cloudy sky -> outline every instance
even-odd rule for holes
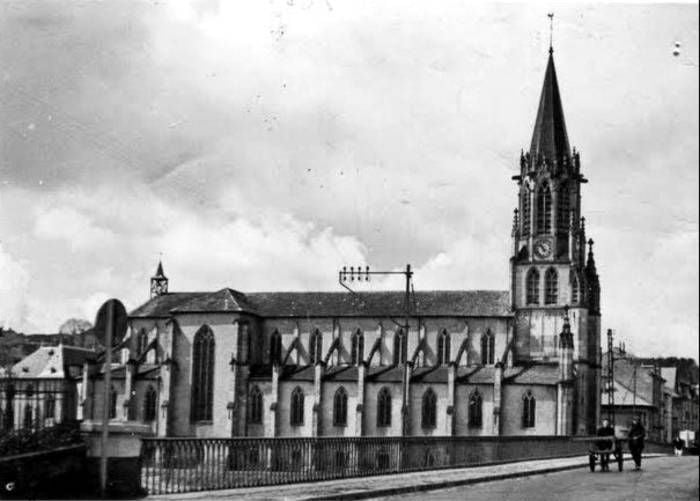
[[[337,269],[344,264],[366,264],[382,269],[414,264],[416,289],[507,289],[511,216],[517,200],[513,176],[521,149],[529,145],[547,54],[549,4],[335,0],[80,2],[21,0],[0,3],[0,325],[28,332],[54,331],[68,317],[93,319],[97,308],[107,297],[119,297],[131,309],[144,301],[160,252],[173,290],[337,290]],[[697,355],[698,339],[698,4],[667,6],[565,3],[556,6],[554,38],[556,63],[571,143],[581,151],[585,175],[584,207],[589,235],[594,238],[602,286],[603,329],[612,328],[639,354]],[[673,57],[674,42],[680,42],[680,55]],[[374,287],[401,287],[400,283],[383,283]]]

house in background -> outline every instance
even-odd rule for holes
[[[665,425],[666,431],[665,438],[668,442],[680,434],[687,441],[686,446],[690,446],[691,442],[697,437],[700,428],[699,415],[700,402],[698,392],[698,384],[681,376],[678,367],[663,367],[660,372],[665,380],[665,391],[667,395],[666,410],[666,420]]]
[[[665,419],[664,380],[658,367],[631,356],[616,358],[621,355],[615,352],[613,392],[614,396],[614,406],[611,410],[606,392],[601,392],[601,415],[605,417],[614,414],[616,428],[625,429],[629,427],[635,415],[639,416],[650,440],[661,441],[665,440]],[[603,367],[607,366],[607,353],[603,358]]]
[[[60,344],[56,346],[43,346],[13,365],[0,379],[0,429],[39,428],[77,419],[82,419],[83,415],[81,404],[85,397],[84,379],[86,379],[88,365],[96,360],[96,351]]]

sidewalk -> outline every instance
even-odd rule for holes
[[[166,500],[170,501],[181,500],[193,501],[241,499],[259,501],[277,500],[281,501],[312,500],[337,500],[364,499],[412,492],[432,490],[530,475],[549,473],[579,468],[588,468],[588,455],[575,457],[527,461],[487,466],[418,472],[345,479],[329,481],[253,488],[236,489],[153,496],[147,497],[148,501]],[[644,459],[663,456],[663,454],[645,454]],[[630,464],[626,461],[625,468],[631,468]],[[626,454],[626,460],[630,461],[632,457]]]

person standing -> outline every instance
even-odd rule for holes
[[[674,448],[674,452],[675,456],[682,456],[683,449],[683,445],[684,445],[683,441],[680,437],[680,435],[677,435],[675,439],[672,442]]]
[[[628,438],[629,442],[629,448],[635,464],[635,471],[641,470],[641,459],[643,448],[644,448],[645,430],[638,416],[634,416],[632,424],[629,430]]]
[[[597,430],[597,436],[602,437],[610,437],[610,440],[600,440],[596,441],[596,447],[600,450],[612,450],[614,434],[614,429],[610,424],[609,419],[602,419],[602,425]],[[600,456],[601,471],[609,471],[609,453],[601,453]]]

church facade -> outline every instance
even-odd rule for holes
[[[111,418],[148,422],[157,436],[256,437],[483,435],[565,435],[593,433],[599,416],[600,289],[591,242],[586,240],[585,221],[581,214],[581,186],[584,182],[579,153],[570,148],[551,48],[529,151],[521,154],[519,175],[515,175],[517,202],[511,234],[510,289],[501,291],[416,291],[407,319],[404,292],[288,292],[246,293],[231,289],[208,292],[171,292],[161,264],[151,282],[151,299],[129,314],[130,335],[122,344],[123,361],[113,366],[109,400],[102,401],[103,370],[93,367],[85,413],[97,418],[108,404]]]

